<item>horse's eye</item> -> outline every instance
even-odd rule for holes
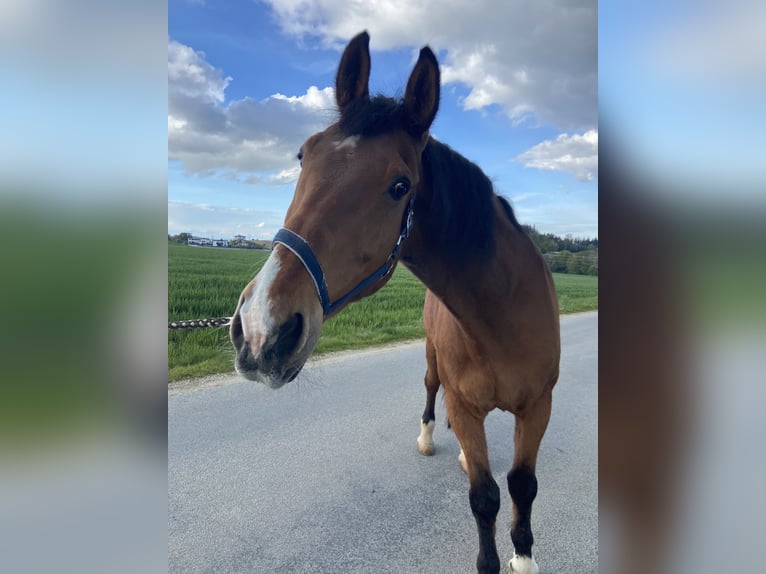
[[[398,200],[402,199],[410,190],[410,182],[405,178],[403,178],[398,180],[393,184],[389,190],[389,193],[393,199]]]
[[[302,166],[303,155],[304,155],[302,149],[300,149],[296,157],[297,157],[298,160],[301,166]]]

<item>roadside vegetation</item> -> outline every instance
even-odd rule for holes
[[[269,251],[206,248],[194,247],[168,242],[168,321],[229,316],[233,312],[242,289],[257,272],[268,256]],[[426,288],[403,266],[398,266],[388,284],[373,296],[352,305],[325,324],[315,353],[361,348],[424,337],[421,314]],[[170,381],[232,371],[234,354],[228,338],[228,330],[224,327],[192,330],[175,330],[168,333],[168,361]],[[561,313],[570,313],[596,309],[598,305],[598,278],[593,276],[554,273]]]

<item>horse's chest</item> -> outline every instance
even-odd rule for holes
[[[483,347],[461,337],[458,330],[449,334],[443,333],[433,341],[436,350],[439,379],[446,391],[454,393],[464,401],[487,413],[496,408],[512,412],[523,410],[527,402],[538,395],[544,378],[536,361],[523,360],[519,355],[522,351],[513,347],[499,350],[487,346]]]
[[[458,395],[466,401],[488,411],[495,408],[495,397],[497,386],[499,382],[490,359],[468,348],[463,340],[442,340],[441,345],[435,344],[437,355],[437,365],[440,382],[448,392],[452,392]]]

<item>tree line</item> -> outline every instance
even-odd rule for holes
[[[579,239],[568,235],[563,238],[551,233],[539,233],[534,226],[522,225],[525,230],[541,251],[552,272],[588,275],[598,276],[598,239]],[[268,247],[269,242],[252,240],[231,246],[263,249]],[[168,241],[186,244],[189,237],[189,233],[181,233],[177,235],[168,235]]]
[[[551,233],[540,233],[533,226],[523,225],[525,230],[533,240],[542,253],[551,270],[555,272],[598,276],[598,238],[592,239],[578,239],[568,235],[562,238]]]

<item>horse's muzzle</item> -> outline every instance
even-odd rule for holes
[[[302,314],[296,313],[271,333],[261,337],[259,341],[248,341],[243,334],[241,318],[238,313],[233,317],[230,334],[236,351],[235,369],[245,378],[265,384],[272,388],[278,388],[291,381],[297,376],[305,363],[308,353],[303,353],[299,347],[304,339],[305,320]]]

